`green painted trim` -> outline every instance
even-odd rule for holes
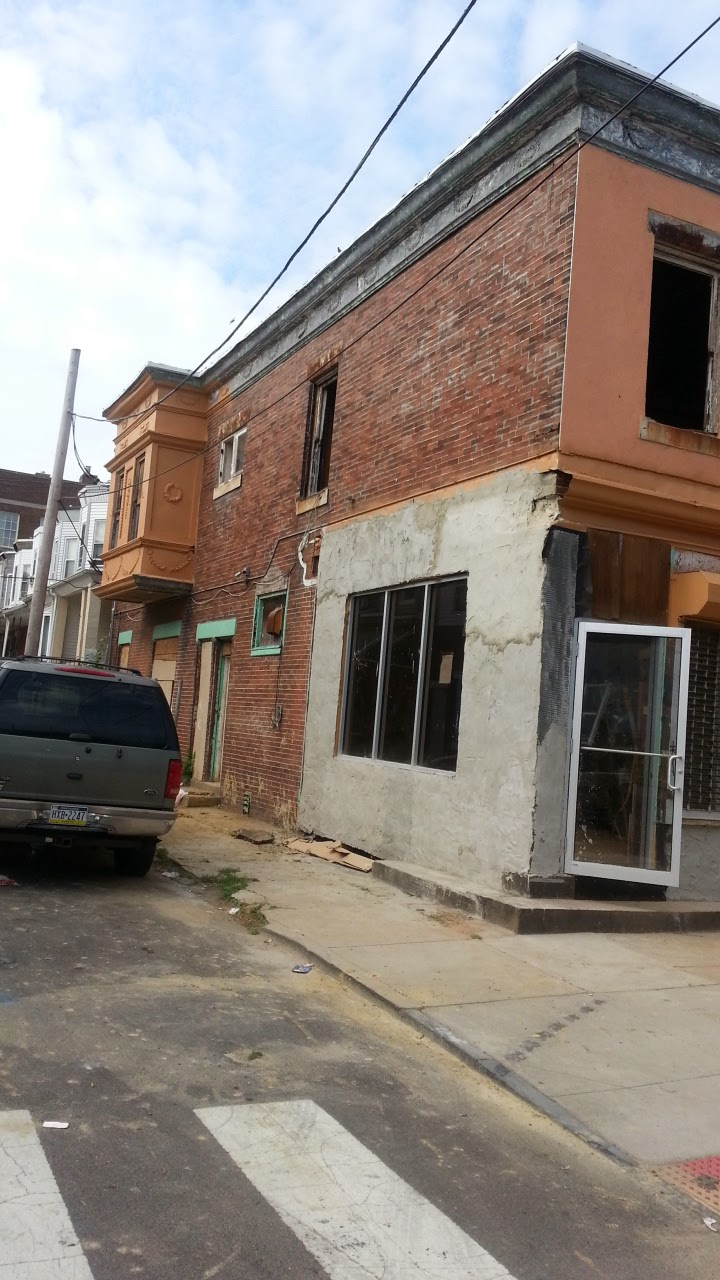
[[[133,630],[126,630],[119,632],[117,642],[120,646],[132,643]]]
[[[196,631],[196,641],[211,639],[230,638],[235,635],[236,627],[236,618],[216,620],[198,624]]]
[[[155,625],[152,636],[153,642],[162,639],[180,637],[182,623],[179,621]]]
[[[251,656],[268,656],[280,654],[284,644],[285,630],[287,614],[287,601],[288,595],[287,591],[270,592],[256,597],[253,625],[251,652]],[[268,599],[283,600],[283,628],[279,643],[261,647],[257,642],[261,630],[262,602]]]

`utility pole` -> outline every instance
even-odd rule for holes
[[[33,586],[25,649],[25,656],[37,656],[40,643],[42,620],[46,597],[54,538],[61,495],[64,470],[71,428],[80,355],[80,349],[72,349],[69,364],[61,419],[52,474],[48,491],[47,503]]]

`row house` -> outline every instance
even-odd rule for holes
[[[0,468],[0,615],[4,624],[0,641],[0,648],[7,653],[23,653],[29,609],[26,602],[29,590],[28,581],[34,576],[33,561],[33,536],[44,515],[46,507],[50,478],[48,473],[30,473]],[[76,501],[83,482],[62,480],[61,499],[68,504]],[[6,614],[7,606],[13,606]]]
[[[91,483],[74,484],[75,493],[63,499],[56,523],[46,599],[42,618],[39,651],[42,656],[102,661],[106,657],[112,606],[99,600],[94,591],[101,579],[101,564],[107,509],[108,485],[86,476]],[[38,524],[30,537],[17,540],[13,549],[0,556],[0,616],[6,623],[1,646],[4,656],[23,653],[43,524]]]
[[[720,110],[590,49],[570,49],[353,245],[200,377],[151,364],[105,412],[118,426],[100,598],[116,603],[113,638],[120,660],[164,680],[194,777],[220,785],[229,801],[388,858],[411,861],[494,888],[533,894],[645,893],[717,896],[720,889],[720,400],[715,348],[720,330]]]

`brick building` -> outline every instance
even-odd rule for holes
[[[149,365],[105,413],[118,424],[101,595],[116,602],[114,634],[122,660],[164,679],[197,778],[220,782],[228,798],[387,857],[415,861],[497,887],[564,892],[609,880],[710,893],[720,888],[720,791],[711,761],[720,723],[720,453],[714,340],[720,265],[720,111],[665,85],[655,85],[578,154],[578,147],[643,86],[641,74],[588,49],[568,51],[360,239],[198,380],[165,366]],[[686,710],[689,716],[687,805],[681,808]]]

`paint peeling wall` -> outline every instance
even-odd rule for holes
[[[531,853],[541,667],[543,544],[557,512],[554,477],[520,469],[442,499],[413,502],[399,509],[328,530],[323,538],[310,684],[304,769],[299,815],[303,828],[336,837],[381,857],[411,861],[473,879],[484,886],[501,888],[503,874],[527,873]],[[468,572],[467,622],[457,772],[453,774],[337,755],[335,741],[341,692],[343,641],[348,597],[358,592],[462,572]]]

